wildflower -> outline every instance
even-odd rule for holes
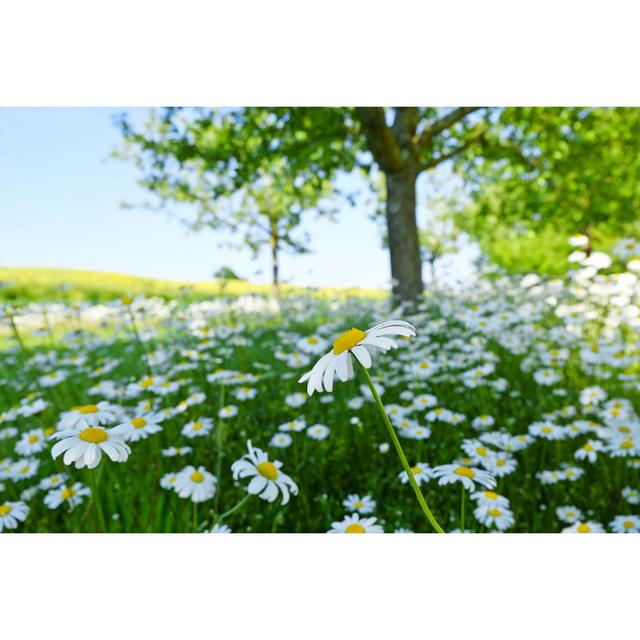
[[[58,427],[62,431],[74,428],[81,429],[84,427],[91,427],[115,422],[115,415],[114,408],[107,401],[103,401],[96,404],[77,406],[68,411],[61,414],[61,419]]]
[[[25,456],[35,455],[45,449],[47,445],[45,436],[42,429],[33,429],[24,433],[15,446],[16,453]]]
[[[614,533],[636,533],[640,532],[640,517],[633,515],[617,515],[609,524],[609,526]]]
[[[472,493],[470,497],[481,507],[500,507],[508,509],[510,504],[509,500],[505,497],[500,495],[493,491],[489,490],[479,491]]]
[[[506,507],[493,506],[486,504],[480,504],[474,511],[475,518],[482,524],[486,526],[495,526],[498,530],[503,531],[511,527],[515,522],[512,512]]]
[[[270,439],[269,445],[279,448],[285,448],[289,447],[292,443],[292,437],[287,433],[277,433]]]
[[[238,407],[234,405],[229,405],[222,408],[218,413],[218,417],[223,419],[235,417],[238,413]]]
[[[68,506],[70,511],[81,503],[84,497],[91,494],[91,490],[87,487],[76,481],[72,486],[64,484],[58,487],[51,489],[44,498],[45,505],[50,509],[55,509],[64,503]]]
[[[591,521],[583,522],[578,521],[572,525],[562,530],[562,533],[605,533],[605,529],[601,523]]]
[[[148,436],[162,431],[162,427],[159,423],[162,421],[162,417],[156,414],[148,413],[131,419],[126,422],[120,424],[115,427],[127,442],[135,442],[147,438]]]
[[[438,479],[440,485],[445,485],[457,482],[461,482],[466,489],[470,491],[475,491],[475,482],[484,486],[492,490],[496,485],[496,481],[492,475],[485,471],[463,465],[450,464],[433,467],[433,477]]]
[[[213,420],[210,418],[198,418],[197,420],[188,422],[181,430],[181,434],[190,439],[207,435],[213,430]]]
[[[249,440],[247,443],[248,451],[242,458],[234,462],[231,467],[234,479],[251,477],[247,490],[249,494],[257,496],[272,503],[278,496],[280,492],[282,495],[282,505],[287,504],[291,494],[297,495],[298,488],[295,482],[288,476],[280,471],[282,463],[278,461],[269,461],[268,454],[259,448],[254,448]]]
[[[429,466],[429,465],[423,462],[419,462],[411,468],[412,475],[419,487],[424,482],[428,482],[433,476],[433,471]],[[409,480],[408,474],[403,470],[398,476],[403,485],[410,481]],[[385,452],[389,450],[389,445],[386,443],[382,443],[386,445],[385,451],[382,451],[382,444],[380,447],[381,452]]]
[[[123,462],[127,460],[131,450],[120,435],[115,430],[97,426],[93,426],[80,429],[68,429],[57,432],[50,437],[59,441],[52,447],[51,454],[54,459],[64,452],[63,462],[68,465],[75,462],[75,467],[79,469],[85,467],[90,469],[94,468],[100,463],[103,451],[113,462]]]
[[[216,491],[217,479],[202,466],[196,469],[193,465],[189,465],[179,472],[173,485],[176,492],[180,498],[189,498],[196,503],[203,502],[214,497]]]
[[[323,440],[327,438],[330,432],[329,428],[325,425],[321,424],[316,424],[309,426],[306,430],[307,435],[311,438],[319,441]]]
[[[350,494],[342,503],[346,510],[362,514],[372,513],[376,507],[376,501],[372,499],[370,495],[366,495],[361,498],[358,494]]]
[[[622,490],[621,495],[629,504],[636,505],[640,504],[640,491],[627,486]]]
[[[327,533],[384,533],[382,526],[376,524],[376,517],[365,518],[361,519],[358,513],[354,513],[353,515],[347,516],[340,522],[333,522],[331,528]]]
[[[181,447],[177,447],[173,446],[162,450],[162,457],[173,457],[181,455],[186,455],[192,452],[192,448],[187,446]]]
[[[18,525],[18,521],[24,521],[29,513],[29,507],[24,502],[18,501],[20,502],[5,502],[0,504],[0,533],[5,529],[16,529]]]
[[[572,524],[579,521],[583,519],[584,517],[583,513],[577,508],[574,506],[570,505],[568,506],[561,506],[556,509],[556,514],[559,520],[567,523]]]
[[[218,534],[223,534],[232,533],[232,529],[228,525],[215,523],[209,531],[205,531],[205,533]]]
[[[354,376],[352,355],[367,369],[372,366],[371,353],[378,349],[385,352],[392,348],[397,348],[398,344],[388,336],[397,335],[409,337],[415,335],[415,330],[409,323],[402,321],[389,321],[377,325],[365,331],[353,327],[334,340],[333,349],[322,357],[311,370],[300,378],[299,383],[308,381],[307,392],[310,396],[316,391],[332,391],[334,378],[336,374],[341,381],[346,381]]]

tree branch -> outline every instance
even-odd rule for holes
[[[482,107],[459,107],[450,112],[434,122],[423,130],[417,143],[418,152],[421,152],[429,146],[436,135],[437,135],[463,119],[471,113],[480,109]]]
[[[428,161],[425,167],[427,169],[432,168],[447,160],[451,159],[463,152],[471,146],[482,139],[484,135],[484,131],[483,131],[477,135],[471,137],[461,145],[458,146],[451,149],[447,152],[440,155],[437,158],[433,157]]]
[[[386,172],[396,172],[402,169],[403,161],[399,145],[391,129],[386,125],[384,107],[357,107],[356,112],[365,134],[369,148],[380,167]]]

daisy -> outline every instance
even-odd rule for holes
[[[376,507],[376,501],[372,499],[370,495],[366,495],[361,498],[358,494],[350,494],[342,503],[346,510],[362,514],[372,513]]]
[[[556,514],[559,520],[568,524],[572,524],[579,521],[583,519],[584,517],[583,513],[577,508],[574,506],[570,505],[568,506],[561,506],[556,509]]]
[[[605,533],[604,527],[598,522],[589,521],[587,522],[577,522],[569,527],[563,529],[561,533]]]
[[[178,474],[173,472],[165,473],[160,480],[160,486],[165,489],[175,489],[175,484],[177,480]]]
[[[282,463],[278,461],[270,462],[267,453],[258,448],[253,448],[250,439],[247,443],[248,453],[232,464],[231,468],[235,481],[239,478],[251,478],[247,490],[249,494],[257,495],[262,499],[272,502],[282,493],[282,505],[287,504],[291,494],[297,495],[298,488],[295,482],[288,476],[280,471]]]
[[[79,469],[85,467],[91,469],[96,467],[101,460],[103,451],[113,462],[123,462],[127,460],[131,450],[120,434],[113,429],[107,429],[103,427],[86,427],[80,431],[76,429],[68,429],[57,432],[50,437],[59,440],[51,449],[51,454],[54,459],[64,452],[63,462],[68,465],[75,462],[75,467]]]
[[[474,511],[475,518],[482,524],[486,526],[495,526],[498,530],[503,531],[511,527],[515,522],[512,512],[508,508],[488,505],[479,505]]]
[[[419,487],[424,482],[428,482],[433,476],[433,471],[426,462],[418,462],[415,466],[411,467],[411,471],[414,478]],[[406,472],[402,471],[398,476],[401,482],[405,484],[409,482],[409,478]],[[389,447],[388,443],[382,443],[386,445],[385,452],[388,451]]]
[[[162,427],[159,423],[163,418],[157,414],[147,413],[120,424],[115,427],[121,434],[126,442],[135,442],[147,438],[148,436],[162,431]]]
[[[15,446],[15,452],[26,457],[40,452],[45,449],[47,445],[44,433],[42,429],[33,429],[24,433]]]
[[[188,465],[181,471],[177,475],[174,486],[176,492],[180,498],[189,498],[196,503],[203,502],[214,497],[216,491],[217,479],[202,466],[197,469],[192,465]]]
[[[174,457],[180,455],[186,455],[192,452],[192,448],[187,446],[181,447],[175,447],[173,446],[162,450],[162,457]]]
[[[277,433],[270,439],[269,445],[279,448],[285,448],[289,447],[292,443],[292,437],[287,433]]]
[[[197,420],[189,422],[181,429],[181,434],[188,438],[194,438],[204,436],[210,433],[213,428],[213,420],[210,418],[198,418]]]
[[[257,390],[255,388],[247,387],[238,387],[234,392],[234,396],[238,401],[244,401],[249,399],[253,399],[257,394]]]
[[[223,524],[219,524],[215,523],[210,531],[204,531],[205,533],[220,534],[232,533],[232,529],[227,525]]]
[[[91,427],[115,422],[115,416],[113,407],[107,401],[102,401],[97,404],[93,404],[73,407],[71,410],[62,413],[60,422],[58,426],[61,431],[74,428],[79,429],[86,427]]]
[[[218,417],[225,419],[226,418],[232,418],[238,414],[238,407],[234,405],[229,405],[222,408],[218,413]]]
[[[84,497],[91,494],[91,490],[87,487],[78,482],[71,486],[64,484],[56,488],[50,490],[44,498],[45,505],[50,509],[55,509],[64,503],[68,505],[70,510],[81,504]]]
[[[382,526],[375,524],[377,518],[373,517],[360,519],[359,513],[354,513],[353,515],[347,516],[341,521],[332,523],[332,527],[327,533],[384,533]]]
[[[510,504],[509,500],[505,497],[500,495],[493,491],[487,490],[485,491],[479,491],[472,493],[470,497],[477,502],[478,506],[487,507],[501,507],[507,509],[509,508]]]
[[[29,507],[23,502],[5,502],[0,505],[0,533],[5,529],[16,529],[18,525],[18,521],[24,521],[28,515]]]
[[[306,427],[306,422],[304,417],[298,418],[282,424],[278,428],[279,430],[285,432],[298,432],[303,431]]]
[[[636,505],[640,504],[640,491],[631,487],[627,486],[622,490],[621,495],[629,504]]]
[[[292,408],[298,408],[302,406],[306,402],[307,398],[303,393],[297,392],[292,394],[285,396],[285,404]]]
[[[306,428],[306,432],[309,437],[315,440],[321,441],[328,437],[330,431],[328,427],[322,424],[315,424]]]
[[[487,472],[480,469],[454,464],[447,464],[434,467],[433,472],[433,477],[438,478],[440,485],[445,485],[457,482],[461,482],[466,489],[470,491],[475,491],[475,481],[491,490],[496,486],[495,478]]]
[[[40,481],[39,488],[43,490],[47,490],[52,489],[61,485],[67,480],[68,476],[66,473],[60,473],[44,478]]]
[[[604,448],[601,442],[596,440],[590,440],[580,448],[574,453],[574,457],[578,460],[587,460],[592,463],[596,461],[598,454],[598,452],[603,450]]]
[[[633,515],[617,515],[609,524],[609,526],[614,533],[638,533],[640,530],[640,517]]]
[[[26,459],[21,459],[12,464],[9,471],[9,477],[15,481],[32,478],[37,474],[40,463],[39,459],[31,458]]]
[[[414,327],[405,321],[389,321],[377,325],[365,331],[353,327],[334,340],[333,349],[324,355],[311,370],[300,378],[299,383],[307,382],[307,392],[310,396],[316,391],[332,391],[335,374],[343,383],[354,376],[353,364],[351,356],[355,357],[362,366],[368,369],[372,366],[371,354],[377,349],[384,352],[392,348],[397,348],[398,344],[388,336],[395,335],[410,337],[416,335]]]

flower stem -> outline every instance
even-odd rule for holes
[[[465,488],[463,484],[461,484],[461,492],[460,521],[460,525],[461,533],[465,533],[465,502],[466,492]]]
[[[251,494],[248,494],[233,507],[216,518],[218,522],[219,522],[241,508],[248,500],[251,496]]]
[[[437,533],[445,533],[433,515],[421,490],[414,477],[399,440],[386,412],[372,380],[366,368],[360,362],[355,359],[363,374],[374,398],[379,412],[387,428],[388,432],[411,486],[415,493],[417,499],[428,521]]]
[[[98,484],[95,477],[93,470],[88,470],[89,480],[91,487],[92,494],[92,498],[98,521],[102,532],[106,534],[107,530],[104,515],[102,508],[100,497],[98,491]]]

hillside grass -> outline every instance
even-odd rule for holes
[[[209,282],[193,282],[161,279],[116,273],[84,270],[32,267],[0,267],[0,302],[19,305],[35,302],[98,303],[108,301],[126,295],[156,297],[167,299],[177,299],[187,302],[220,297],[236,297],[247,295],[268,297],[272,291],[270,285],[253,284],[243,280],[213,280]],[[348,288],[330,288],[312,289],[282,284],[281,293],[284,297],[303,294],[309,294],[326,299],[342,299],[347,297],[382,298],[387,295],[384,290]]]

